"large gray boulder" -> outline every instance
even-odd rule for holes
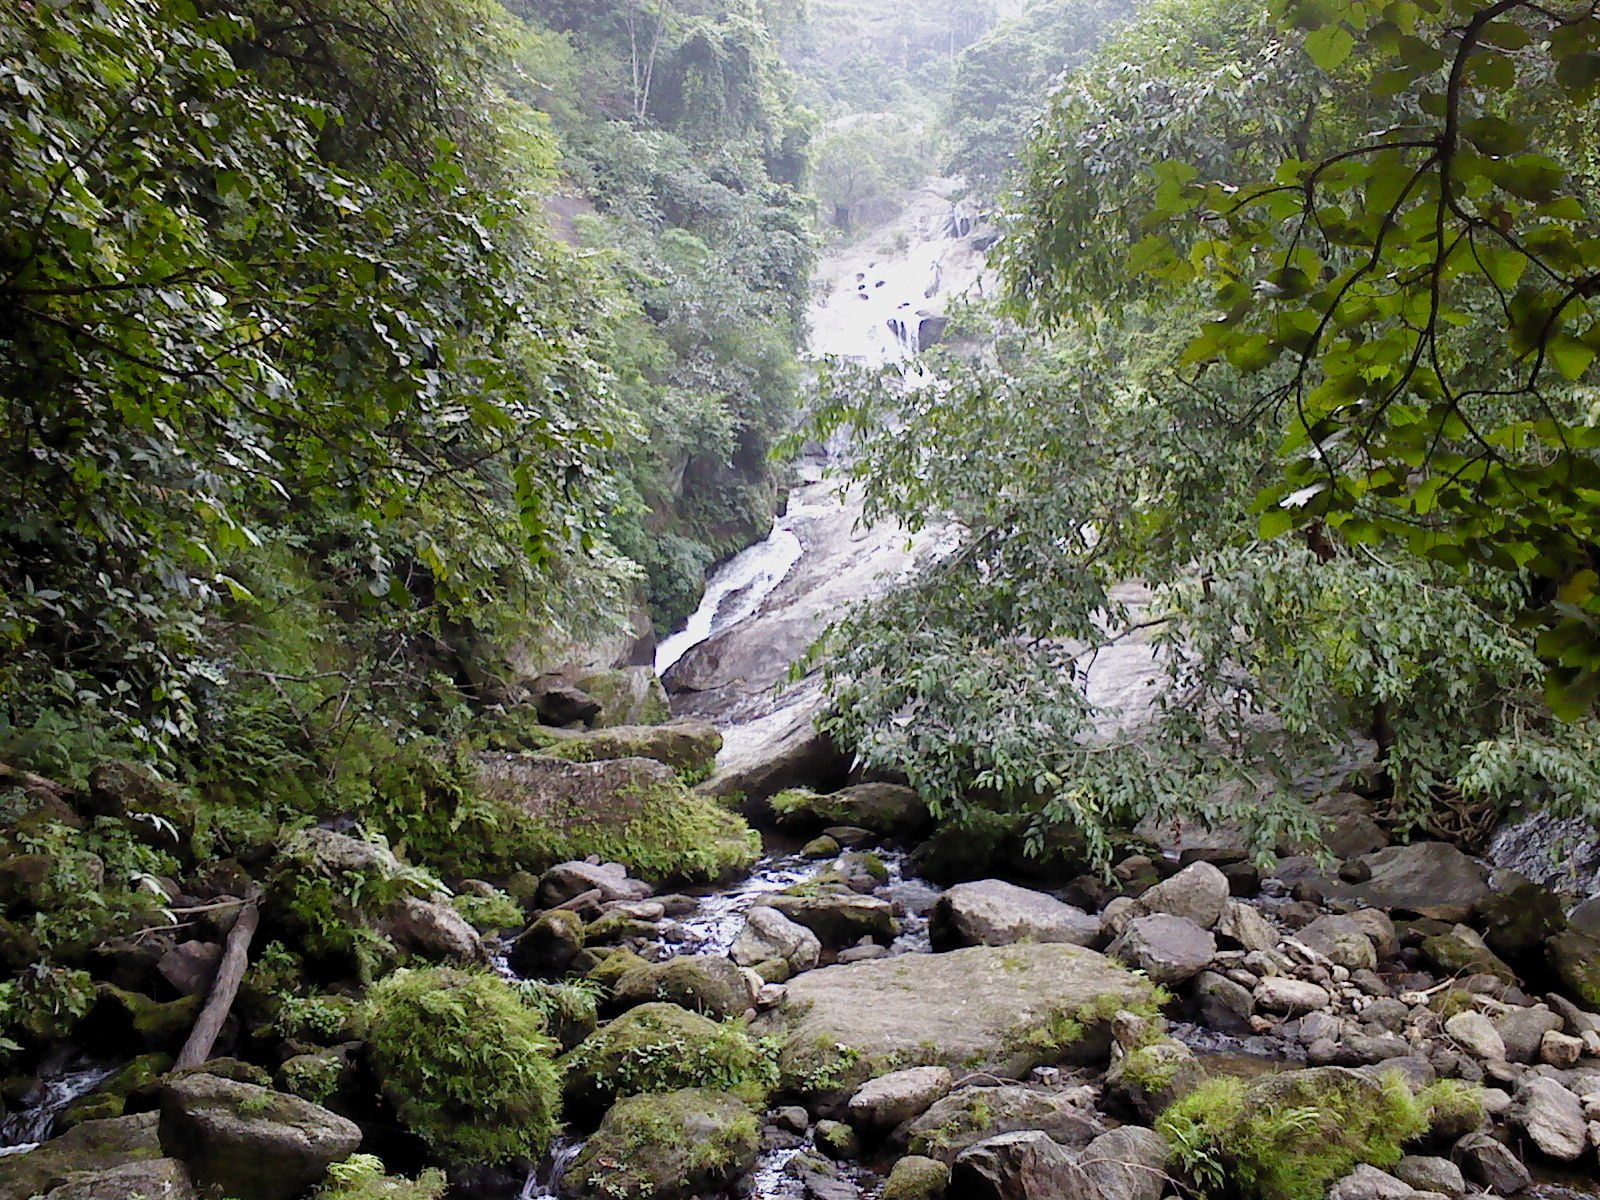
[[[1364,883],[1332,889],[1370,906],[1454,923],[1469,919],[1475,909],[1491,895],[1486,867],[1447,842],[1418,842],[1410,845],[1390,847],[1364,855],[1359,860],[1372,874]]]
[[[940,1099],[903,1131],[911,1152],[951,1164],[967,1147],[1001,1134],[1024,1131],[1040,1132],[1067,1148],[1078,1149],[1088,1145],[1106,1130],[1082,1092],[1012,1084],[964,1087]]]
[[[1165,985],[1180,984],[1205,971],[1216,957],[1216,940],[1207,929],[1184,917],[1159,913],[1134,919],[1107,951],[1111,956],[1143,971],[1156,982]]]
[[[785,792],[773,805],[778,821],[782,826],[813,830],[829,826],[846,826],[864,829],[883,836],[912,836],[926,832],[932,826],[932,818],[926,804],[914,789],[898,784],[871,782],[846,787],[826,795],[799,789]]]
[[[1174,875],[1150,888],[1135,899],[1135,911],[1142,915],[1163,913],[1186,919],[1205,930],[1213,929],[1217,924],[1230,897],[1229,879],[1215,866],[1202,860],[1185,867]]]
[[[781,1040],[780,1066],[787,1084],[811,1095],[852,1088],[877,1074],[911,1065],[943,1065],[962,1072],[980,1071],[1015,1077],[1038,1065],[1075,1057],[1100,1058],[1109,1051],[1109,1020],[1118,1008],[1147,1006],[1152,1000],[1152,983],[1096,952],[1068,945],[1039,943],[1002,947],[972,947],[935,955],[909,955],[824,968],[803,974],[788,982],[784,1003],[761,1019],[757,1029]]]
[[[1003,1134],[980,1142],[963,1152],[953,1166],[949,1194],[973,1200],[1101,1200],[1098,1188],[1079,1163],[1076,1156],[1037,1130]]]
[[[850,1123],[858,1129],[877,1131],[888,1130],[920,1116],[932,1105],[950,1092],[954,1079],[950,1070],[942,1066],[926,1066],[892,1072],[869,1081],[856,1091],[846,1107]]]
[[[1161,1200],[1170,1178],[1166,1169],[1170,1148],[1165,1138],[1151,1129],[1130,1125],[1111,1130],[1097,1138],[1086,1147],[1080,1158],[1085,1173],[1097,1188],[1100,1200]]]
[[[1555,1080],[1534,1075],[1526,1080],[1517,1091],[1510,1115],[1513,1122],[1543,1155],[1558,1162],[1574,1162],[1583,1155],[1588,1145],[1587,1127],[1582,1104],[1574,1094]]]
[[[731,957],[739,966],[756,967],[765,962],[782,961],[791,975],[815,968],[820,960],[821,944],[816,933],[783,915],[778,909],[768,906],[757,906],[750,909],[745,925],[732,944]]]
[[[546,870],[539,880],[536,899],[540,907],[551,908],[567,903],[590,891],[598,891],[603,902],[642,900],[652,894],[650,886],[641,881],[629,878],[626,867],[617,863],[594,863],[575,860],[557,864]]]
[[[826,948],[850,947],[865,937],[886,943],[894,937],[896,928],[892,905],[881,898],[857,894],[849,891],[801,895],[777,894],[760,897],[757,907],[771,907],[792,921],[811,930]]]
[[[584,731],[550,729],[543,731],[551,743],[542,753],[577,762],[589,762],[635,758],[654,760],[688,776],[703,776],[709,773],[722,746],[722,736],[715,726],[706,721],[694,719],[680,719],[661,724],[619,725]]]
[[[241,1200],[293,1200],[321,1181],[331,1163],[347,1158],[361,1142],[361,1130],[351,1121],[303,1099],[240,1081],[202,1073],[182,1076],[161,1087],[159,1137],[163,1152],[187,1163],[197,1183]]]
[[[1349,916],[1335,914],[1317,918],[1294,935],[1295,939],[1327,958],[1331,962],[1353,970],[1375,970],[1378,964],[1377,950],[1364,925]]]
[[[160,1160],[162,1152],[157,1133],[158,1118],[154,1112],[116,1118],[86,1121],[29,1151],[0,1156],[0,1200],[29,1200],[67,1182],[72,1173],[108,1172],[126,1164]]]
[[[955,885],[940,896],[931,911],[929,933],[934,951],[977,945],[998,946],[1027,941],[1091,945],[1100,935],[1101,920],[1044,893],[992,879]]]
[[[560,1194],[570,1200],[686,1200],[690,1197],[721,1193],[755,1164],[759,1146],[758,1124],[748,1107],[734,1096],[713,1090],[691,1089],[661,1094],[645,1094],[622,1099],[613,1106],[560,1181]]]
[[[182,1162],[168,1157],[145,1161],[131,1162],[107,1169],[72,1173],[65,1182],[44,1194],[44,1200],[197,1200],[197,1192],[187,1169]]]
[[[1488,1133],[1474,1132],[1462,1137],[1452,1148],[1452,1157],[1469,1180],[1480,1184],[1494,1194],[1502,1196],[1512,1196],[1526,1189],[1532,1182],[1531,1175],[1514,1153]]]
[[[379,929],[402,950],[432,961],[471,966],[487,964],[488,956],[480,935],[456,910],[447,904],[415,897],[406,897],[394,902]]]

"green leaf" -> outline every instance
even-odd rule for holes
[[[1315,64],[1324,71],[1333,72],[1349,58],[1356,44],[1356,38],[1341,24],[1329,24],[1306,35],[1304,43],[1305,50]]]
[[[1596,349],[1585,342],[1566,334],[1558,334],[1547,344],[1546,353],[1551,363],[1562,376],[1570,381],[1576,381],[1584,375],[1596,357]]]

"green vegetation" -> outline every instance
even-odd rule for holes
[[[690,1089],[621,1099],[609,1112],[570,1169],[568,1186],[575,1184],[574,1194],[599,1200],[653,1200],[714,1194],[754,1162],[759,1146],[759,1121],[739,1099],[711,1090]]]
[[[315,1193],[317,1200],[441,1200],[445,1193],[447,1180],[440,1171],[427,1171],[414,1181],[384,1174],[382,1161],[371,1155],[358,1154],[329,1168],[329,1181]]]
[[[1455,1112],[1465,1099],[1458,1085],[1428,1088],[1414,1095],[1402,1077],[1392,1073],[1379,1081],[1337,1069],[1319,1069],[1272,1077],[1249,1084],[1233,1076],[1209,1079],[1162,1113],[1156,1128],[1171,1142],[1175,1161],[1201,1195],[1237,1196],[1245,1200],[1318,1200],[1332,1183],[1363,1162],[1385,1169],[1400,1160],[1404,1144],[1429,1130],[1437,1105]]]
[[[604,1026],[562,1059],[568,1106],[582,1114],[598,1114],[618,1096],[672,1091],[685,1088],[706,1088],[740,1094],[758,1103],[778,1084],[773,1048],[751,1036],[740,1022],[719,1023],[669,1003],[650,1003],[634,1008]]]
[[[545,1035],[545,1023],[539,1012],[523,1003],[513,986],[493,975],[436,968],[395,971],[372,988],[364,1006],[364,1033],[386,1096],[402,1122],[448,1162],[495,1163],[514,1158],[538,1158],[553,1137],[560,1108],[560,1081],[554,1060],[555,1044]]]
[[[916,379],[835,366],[816,416],[820,431],[852,430],[862,441],[853,470],[872,518],[956,529],[957,550],[892,596],[847,616],[818,650],[834,701],[826,728],[870,767],[902,771],[944,822],[982,830],[989,810],[1021,825],[1024,848],[1040,855],[1063,828],[1102,866],[1138,821],[1239,825],[1261,847],[1314,831],[1293,776],[1346,761],[1352,733],[1377,745],[1385,803],[1403,828],[1467,835],[1529,795],[1559,815],[1600,812],[1600,722],[1545,698],[1551,657],[1566,688],[1582,679],[1587,576],[1574,557],[1585,526],[1560,514],[1590,470],[1586,414],[1594,399],[1578,279],[1594,225],[1579,184],[1592,177],[1592,148],[1572,130],[1595,101],[1552,76],[1581,77],[1593,21],[1574,18],[1551,51],[1536,50],[1556,17],[1524,4],[1493,34],[1528,42],[1511,70],[1483,43],[1463,89],[1445,89],[1462,31],[1407,6],[1415,31],[1344,30],[1306,9],[1310,36],[1251,0],[1159,0],[1062,81],[1027,146],[1004,257],[1006,301],[961,318],[992,349],[975,359],[924,355]],[[1538,348],[1506,341],[1506,314],[1538,307],[1509,282],[1513,270],[1545,299],[1573,293],[1549,332],[1563,364],[1587,370],[1568,380]],[[1106,711],[1086,699],[1080,677],[1096,659],[1150,670],[1133,711]],[[1461,176],[1460,213],[1444,205],[1445,241],[1433,235],[1444,137]],[[1418,145],[1331,162],[1373,129],[1400,129]],[[1497,156],[1484,140],[1500,121],[1519,127],[1528,148]],[[1468,249],[1487,244],[1505,261],[1504,301]],[[1428,266],[1438,245],[1453,246],[1435,313]],[[1530,200],[1522,176],[1550,159],[1548,196]],[[1541,230],[1523,254],[1502,244],[1499,227]],[[1335,314],[1326,336],[1313,338],[1320,303]],[[1442,120],[1456,110],[1482,146]],[[1326,42],[1355,50],[1333,63]]]

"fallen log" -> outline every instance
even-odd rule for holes
[[[199,1066],[210,1058],[215,1042],[232,1007],[248,963],[248,949],[259,922],[259,905],[252,900],[243,907],[227,937],[224,950],[209,996],[188,1038],[174,1064],[174,1069],[179,1070]]]

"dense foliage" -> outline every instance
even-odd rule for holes
[[[1327,72],[1261,6],[1241,0],[1177,0],[1153,7],[1060,88],[1028,149],[1027,174],[1004,252],[1014,301],[997,325],[998,350],[984,362],[954,361],[923,385],[837,377],[821,423],[859,430],[865,449],[857,468],[873,516],[952,527],[958,545],[935,570],[875,610],[856,613],[832,639],[833,730],[874,764],[901,767],[948,815],[974,820],[987,808],[1020,814],[1038,848],[1066,828],[1104,856],[1117,829],[1183,817],[1242,824],[1267,845],[1307,822],[1303,785],[1335,779],[1369,748],[1383,765],[1392,816],[1440,833],[1472,835],[1506,804],[1528,800],[1591,815],[1600,797],[1594,721],[1559,722],[1543,702],[1539,640],[1525,625],[1526,582],[1490,560],[1422,558],[1397,530],[1411,510],[1407,486],[1366,489],[1364,537],[1312,522],[1301,538],[1260,541],[1259,495],[1274,499],[1266,533],[1289,515],[1274,488],[1307,435],[1295,388],[1336,369],[1396,382],[1373,355],[1405,344],[1406,312],[1349,324],[1347,353],[1324,367],[1294,353],[1295,278],[1248,274],[1247,261],[1280,225],[1236,218],[1238,244],[1194,217],[1218,211],[1221,192],[1199,199],[1189,180],[1269,177],[1282,159],[1331,160],[1365,129],[1387,129],[1421,109],[1355,71]],[[1498,363],[1471,315],[1473,308],[1438,343],[1461,381]],[[1536,440],[1543,409],[1520,394],[1481,398]],[[1159,246],[1144,239],[1152,210],[1190,221]],[[1542,400],[1574,417],[1582,392],[1550,387]],[[1219,290],[1227,320],[1196,273],[1235,269]],[[1398,296],[1409,288],[1403,271],[1372,286]],[[1278,203],[1298,204],[1293,165]],[[1337,230],[1315,237],[1339,261]],[[1269,353],[1263,322],[1283,335]],[[1308,255],[1309,229],[1291,254]]]

